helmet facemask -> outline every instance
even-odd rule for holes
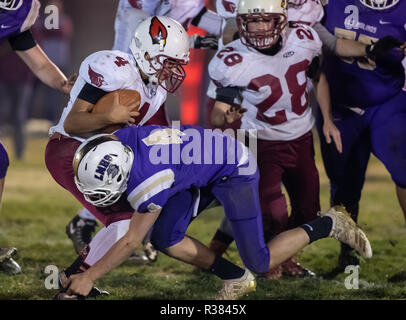
[[[284,31],[287,24],[287,16],[282,13],[273,13],[261,12],[259,13],[238,14],[237,19],[237,24],[241,42],[246,46],[261,50],[264,49],[268,49],[277,44]],[[252,23],[259,23],[262,22],[266,25],[265,29],[250,31],[249,24]]]
[[[175,92],[179,87],[182,83],[186,76],[186,72],[182,66],[188,63],[180,59],[175,59],[165,55],[161,54],[151,58],[146,58],[150,65],[150,66],[155,72],[151,78],[150,76],[150,80],[158,84],[167,91],[171,93]]]
[[[384,10],[392,7],[396,5],[399,1],[400,0],[360,0],[361,3],[367,7],[371,9],[378,10]]]
[[[0,9],[9,10],[18,10],[21,6],[23,2],[23,0],[0,0]]]

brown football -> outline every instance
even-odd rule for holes
[[[140,104],[141,98],[139,92],[135,90],[119,89],[120,90],[113,91],[107,94],[100,99],[93,108],[92,113],[107,113],[111,107],[114,103],[114,98],[118,95],[119,100],[120,104],[128,107],[132,111],[138,111]],[[101,132],[106,133],[111,133],[125,126],[125,124],[114,124],[106,127],[100,130]]]

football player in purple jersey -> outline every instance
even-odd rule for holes
[[[53,63],[36,43],[30,31],[31,26],[35,23],[39,12],[40,4],[38,0],[0,0],[0,40],[7,39],[13,49],[39,79],[46,84],[67,94],[69,93],[75,80],[75,75],[67,79],[58,67]],[[10,274],[15,274],[21,272],[20,266],[14,261],[12,257],[16,252],[16,248],[0,248],[0,269]],[[0,201],[1,201],[5,180],[6,173],[9,165],[9,161],[7,153],[3,145],[0,142]],[[9,70],[12,71],[12,65]]]
[[[367,45],[367,57],[343,59],[333,55],[326,55],[324,67],[330,86],[333,116],[336,126],[340,130],[343,146],[343,153],[339,154],[328,144],[320,133],[322,155],[327,174],[331,184],[331,205],[343,204],[355,220],[357,220],[360,200],[369,158],[372,152],[385,165],[396,185],[397,195],[406,218],[406,147],[403,140],[406,135],[406,93],[403,89],[405,81],[405,74],[401,63],[405,64],[403,48],[406,40],[406,0],[329,0],[325,6],[325,17],[323,23],[329,32],[340,38],[356,40]],[[337,271],[341,271],[349,264],[358,264],[359,260],[347,246],[342,245]],[[320,132],[321,126],[320,120],[318,127]]]
[[[96,234],[89,246],[89,251],[77,259],[74,264],[65,271],[61,281],[66,291],[58,295],[68,299],[78,295],[87,296],[93,287],[93,282],[123,262],[139,246],[147,231],[154,225],[151,241],[156,248],[177,259],[213,273],[225,281],[218,299],[236,299],[254,290],[256,285],[255,278],[251,272],[262,273],[286,260],[308,244],[322,238],[333,237],[349,244],[367,258],[372,257],[372,250],[365,235],[342,209],[332,208],[315,220],[299,227],[282,233],[265,244],[258,190],[259,176],[254,155],[241,143],[229,136],[220,132],[193,126],[172,127],[152,126],[132,126],[116,131],[113,135],[101,134],[84,141],[77,150],[73,162],[74,178],[77,188],[81,191],[93,214],[100,216],[99,209],[106,209],[125,198],[133,210],[132,217],[119,220],[109,217],[112,222]],[[186,232],[191,221],[216,198],[220,201],[231,224],[240,256],[245,266],[245,270],[219,256],[197,240],[187,236]],[[112,236],[114,229],[122,229]]]

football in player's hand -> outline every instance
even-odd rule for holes
[[[107,113],[111,112],[112,108],[118,104],[122,106],[127,107],[129,112],[138,111],[140,104],[141,98],[139,92],[135,90],[119,89],[120,90],[113,91],[107,94],[100,99],[93,108],[92,113]],[[116,124],[110,125],[100,130],[101,132],[106,133],[111,133],[121,128],[125,127],[126,124]]]

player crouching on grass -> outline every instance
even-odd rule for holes
[[[75,182],[87,201],[93,205],[107,208],[117,202],[123,194],[134,210],[131,220],[118,221],[123,227],[127,225],[128,230],[120,239],[109,236],[108,228],[102,228],[90,243],[88,255],[99,256],[92,266],[76,263],[74,268],[85,272],[70,275],[64,282],[65,292],[59,294],[59,298],[74,298],[78,295],[87,296],[93,287],[93,283],[109,271],[119,266],[141,243],[148,230],[154,225],[151,241],[157,249],[176,259],[208,271],[224,280],[218,299],[236,299],[256,289],[256,282],[253,273],[263,273],[286,260],[310,243],[322,238],[333,237],[355,248],[365,258],[372,257],[372,249],[366,236],[342,209],[332,208],[310,223],[282,233],[265,244],[258,191],[259,174],[253,154],[243,145],[228,135],[194,126],[183,126],[178,129],[158,126],[131,126],[117,131],[112,135],[97,135],[82,143],[75,154],[73,165],[75,174]],[[223,206],[226,216],[230,221],[238,250],[246,269],[241,268],[214,253],[197,240],[185,235],[187,228],[196,215],[204,210],[216,197]]]

